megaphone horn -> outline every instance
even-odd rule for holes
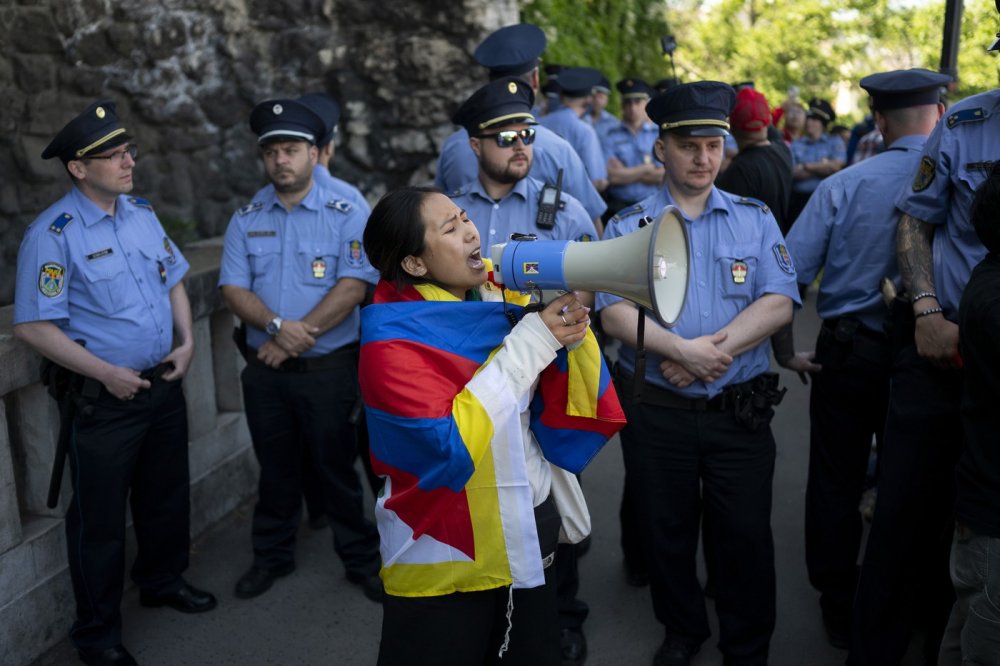
[[[537,289],[600,291],[620,296],[649,309],[660,323],[669,327],[674,325],[683,308],[689,275],[689,255],[687,233],[682,217],[676,207],[668,206],[656,220],[632,233],[610,240],[587,242],[540,240],[515,240],[492,246],[491,250],[494,266],[494,278],[508,289],[525,292]]]

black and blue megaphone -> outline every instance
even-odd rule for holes
[[[510,290],[526,292],[538,289],[600,291],[623,297],[646,308],[665,326],[673,326],[683,308],[689,276],[689,252],[687,235],[683,219],[675,207],[670,206],[655,220],[634,232],[611,240],[588,242],[544,240],[514,240],[492,246],[491,255],[494,266],[494,280]]]

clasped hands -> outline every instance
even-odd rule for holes
[[[263,344],[258,351],[257,358],[270,367],[276,368],[289,358],[295,358],[312,348],[316,343],[316,335],[320,332],[319,328],[305,322],[296,320],[283,320],[278,334]]]

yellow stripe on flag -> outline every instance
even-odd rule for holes
[[[601,359],[601,351],[592,331],[588,328],[584,339],[580,346],[568,353],[568,380],[567,415],[589,418],[597,418],[598,391],[600,387]]]

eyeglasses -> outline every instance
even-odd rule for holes
[[[130,144],[122,150],[118,151],[106,156],[87,156],[81,159],[88,160],[106,160],[113,164],[120,164],[126,154],[128,154],[134,161],[137,157],[138,147],[134,144]]]
[[[486,138],[493,137],[498,147],[503,148],[507,148],[513,146],[519,137],[524,146],[532,144],[535,138],[535,128],[524,128],[520,130],[504,130],[497,133],[483,134],[477,135],[477,138]]]

